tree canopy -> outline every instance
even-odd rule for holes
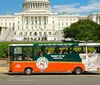
[[[85,40],[86,41],[91,40],[96,41],[100,41],[100,25],[92,21],[87,19],[88,20],[79,20],[78,22],[74,23],[69,27],[64,28],[63,32],[64,34],[64,38],[74,38],[76,40]]]

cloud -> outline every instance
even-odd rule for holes
[[[89,0],[90,3],[94,3],[98,1],[99,0]]]
[[[81,6],[80,3],[76,3],[64,5],[57,5],[52,7],[53,12],[58,12],[58,13],[62,12],[75,13],[83,13],[90,12],[98,10],[100,10],[100,1],[98,2],[91,3],[85,6]],[[93,1],[95,0],[91,0],[89,1]]]

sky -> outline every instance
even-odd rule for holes
[[[60,13],[65,12],[67,12],[69,14],[73,14],[88,15],[92,13],[99,12],[100,12],[100,0],[49,0],[51,3],[51,11],[54,12]],[[22,4],[24,0],[0,0],[0,15],[2,15],[6,13],[7,12],[9,12],[11,14],[18,13],[22,11]]]

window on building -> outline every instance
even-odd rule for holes
[[[27,36],[27,32],[25,32],[25,36]]]
[[[44,26],[44,29],[46,29],[46,26]]]
[[[63,23],[62,21],[62,25],[63,27]]]
[[[33,17],[31,17],[31,24],[33,25],[34,24]]]
[[[54,21],[52,21],[52,24],[54,24]]]
[[[29,35],[32,36],[32,32],[30,32]]]
[[[28,26],[26,26],[26,29],[28,29]]]
[[[16,35],[16,31],[14,34]]]
[[[35,20],[35,25],[37,25],[37,20]]]
[[[34,27],[37,28],[37,26]]]
[[[23,35],[21,31],[19,34],[19,36],[22,36]]]
[[[11,23],[9,23],[9,26],[11,26]]]
[[[49,32],[49,35],[51,35],[51,32]]]
[[[44,25],[46,25],[46,17],[44,17]]]
[[[66,22],[66,25],[68,25],[68,22]]]
[[[28,17],[26,17],[26,25],[28,25]]]
[[[33,27],[32,25],[32,29],[35,29]]]
[[[39,17],[39,25],[41,25],[41,17]]]
[[[47,35],[46,31],[45,33],[44,31],[44,35]]]
[[[6,21],[5,26],[7,26],[7,22]]]
[[[39,35],[42,35],[41,31],[40,33],[39,31]]]
[[[35,32],[34,35],[37,35],[37,32]]]

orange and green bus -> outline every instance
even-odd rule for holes
[[[69,72],[69,71],[75,74],[80,74],[86,71],[100,71],[100,56],[99,52],[100,48],[100,43],[46,43],[42,43],[40,44],[10,44],[9,47],[9,60],[10,58],[9,67],[9,72],[23,72],[28,75],[32,74],[33,72],[36,73],[43,73],[60,72],[58,73],[65,72]]]

